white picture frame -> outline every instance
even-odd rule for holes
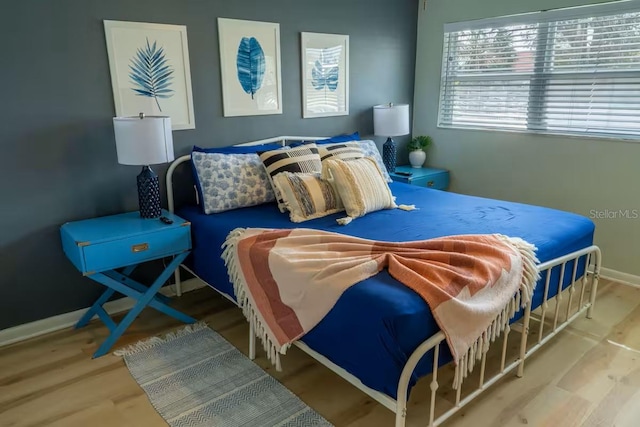
[[[276,23],[218,18],[219,44],[224,117],[282,114],[282,96],[280,38],[280,26]]]
[[[349,35],[302,32],[301,37],[302,102],[303,118],[312,118],[349,115]]]
[[[195,129],[195,123],[186,25],[175,25],[104,20],[104,25],[116,116],[138,116],[140,112],[150,116],[171,116],[172,130]],[[156,57],[150,64],[136,63],[139,55]],[[148,76],[153,75],[151,82],[146,78],[139,78],[143,74]]]

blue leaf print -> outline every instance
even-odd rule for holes
[[[168,63],[165,55],[164,48],[160,47],[155,40],[151,46],[147,37],[146,45],[138,49],[135,56],[130,60],[129,69],[130,71],[129,76],[134,85],[137,86],[131,89],[140,96],[153,97],[160,111],[162,111],[157,98],[168,98],[172,96],[174,92],[171,88],[173,77],[172,75],[174,71]]]
[[[265,57],[264,52],[258,40],[254,37],[243,37],[240,42],[237,55],[237,69],[238,79],[244,91],[254,99],[254,95],[261,87],[264,79],[265,69]]]
[[[339,67],[334,64],[327,64],[316,59],[312,73],[312,85],[317,90],[322,90],[326,87],[328,90],[333,91],[337,90],[339,79]]]

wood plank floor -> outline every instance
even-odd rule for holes
[[[524,379],[508,376],[444,425],[448,427],[519,426],[640,426],[640,290],[602,280],[594,319],[580,319],[528,360]],[[161,426],[165,424],[130,375],[121,359],[112,355],[93,360],[90,356],[107,334],[107,329],[95,321],[81,331],[65,330],[0,349],[0,426]],[[393,414],[294,347],[284,359],[284,371],[278,374],[259,351],[258,363],[311,406],[337,426],[372,427],[393,425]],[[248,326],[239,309],[208,288],[185,294],[176,304],[178,308],[206,322],[246,354]],[[177,328],[180,324],[147,308],[117,344],[124,345]],[[422,380],[413,391],[408,425],[426,425],[415,418],[423,413],[419,404],[427,399],[428,381]]]

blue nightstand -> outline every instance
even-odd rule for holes
[[[141,219],[139,212],[134,212],[68,223],[61,226],[61,238],[65,254],[82,274],[108,288],[78,322],[75,328],[85,327],[96,314],[112,332],[94,354],[95,358],[107,353],[112,346],[143,309],[147,306],[154,308],[185,323],[194,323],[196,320],[168,306],[169,298],[157,293],[170,276],[190,252],[191,246],[190,223],[181,218],[163,210],[162,215],[170,220],[172,224],[167,224],[158,219]],[[129,278],[139,263],[172,256],[173,259],[149,287]],[[135,299],[136,303],[119,324],[115,323],[102,307],[116,292]]]
[[[428,168],[414,168],[410,166],[397,166],[395,172],[389,174],[393,181],[400,182],[441,190],[446,190],[449,184],[449,171],[444,169]]]

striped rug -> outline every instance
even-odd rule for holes
[[[132,376],[146,393],[152,405],[171,427],[196,426],[216,427],[331,426],[328,422],[304,403],[275,379],[269,375],[218,334],[203,324],[196,324],[183,329],[162,339],[153,338],[119,351],[116,355],[122,355]]]

